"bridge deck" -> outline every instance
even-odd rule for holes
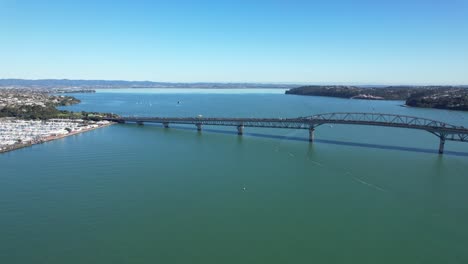
[[[443,153],[443,146],[446,140],[468,142],[468,129],[463,127],[449,124],[439,121],[430,119],[401,115],[370,113],[328,113],[311,116],[294,118],[255,118],[213,117],[133,117],[111,118],[106,120],[122,123],[129,122],[135,122],[140,124],[147,123],[160,123],[167,127],[171,124],[189,124],[196,125],[199,131],[203,125],[218,126],[237,126],[239,134],[243,134],[243,127],[250,127],[279,128],[300,129],[308,129],[310,132],[310,141],[313,141],[313,132],[315,128],[323,124],[342,124],[392,127],[424,130],[433,134],[440,138],[440,143],[439,152]]]

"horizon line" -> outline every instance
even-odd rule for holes
[[[409,83],[389,82],[376,83],[374,82],[340,82],[318,81],[302,82],[286,81],[282,82],[260,81],[183,81],[185,82],[177,81],[164,81],[142,80],[135,80],[113,79],[83,79],[79,78],[75,79],[65,78],[39,78],[35,79],[15,78],[0,78],[0,81],[86,81],[90,82],[95,81],[118,82],[143,82],[158,83],[181,84],[257,84],[280,85],[340,85],[349,86],[354,85],[377,86],[389,86],[387,85],[396,86],[468,86],[468,84],[454,84],[426,83],[422,82],[407,84]]]

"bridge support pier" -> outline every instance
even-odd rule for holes
[[[138,121],[136,122],[138,126],[139,124],[140,126],[144,125],[144,122],[142,121]]]
[[[198,133],[199,132],[203,131],[202,130],[202,124],[201,123],[197,123],[196,125]]]
[[[443,154],[444,152],[445,141],[445,137],[443,134],[442,136],[440,136],[439,152],[439,154]]]
[[[311,144],[314,140],[314,133],[315,129],[316,128],[312,127],[310,128],[309,129],[309,142],[311,142]]]
[[[168,122],[164,122],[163,125],[164,128],[169,128],[169,123]]]
[[[244,131],[244,125],[238,125],[237,127],[238,135],[243,135]]]

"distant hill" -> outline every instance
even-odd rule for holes
[[[101,88],[99,89],[108,88],[214,88],[212,89],[221,88],[291,88],[300,86],[301,85],[287,84],[255,83],[211,83],[207,82],[189,83],[154,82],[150,81],[134,81],[112,80],[80,80],[58,79],[42,79],[38,80],[16,79],[0,79],[0,87],[36,88],[79,88],[94,89]]]

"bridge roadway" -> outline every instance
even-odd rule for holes
[[[411,116],[376,113],[327,113],[304,117],[292,118],[245,118],[201,117],[139,117],[133,116],[117,118],[109,118],[105,120],[121,123],[134,122],[140,125],[147,123],[161,123],[166,129],[171,124],[188,124],[195,125],[198,131],[202,131],[202,126],[206,125],[213,126],[236,126],[239,135],[243,135],[244,127],[282,128],[293,129],[305,129],[309,130],[309,141],[314,142],[314,132],[317,127],[324,124],[342,124],[391,127],[423,130],[431,133],[440,138],[439,149],[439,154],[444,153],[445,140],[468,142],[468,129],[461,126],[456,126],[435,120]]]

